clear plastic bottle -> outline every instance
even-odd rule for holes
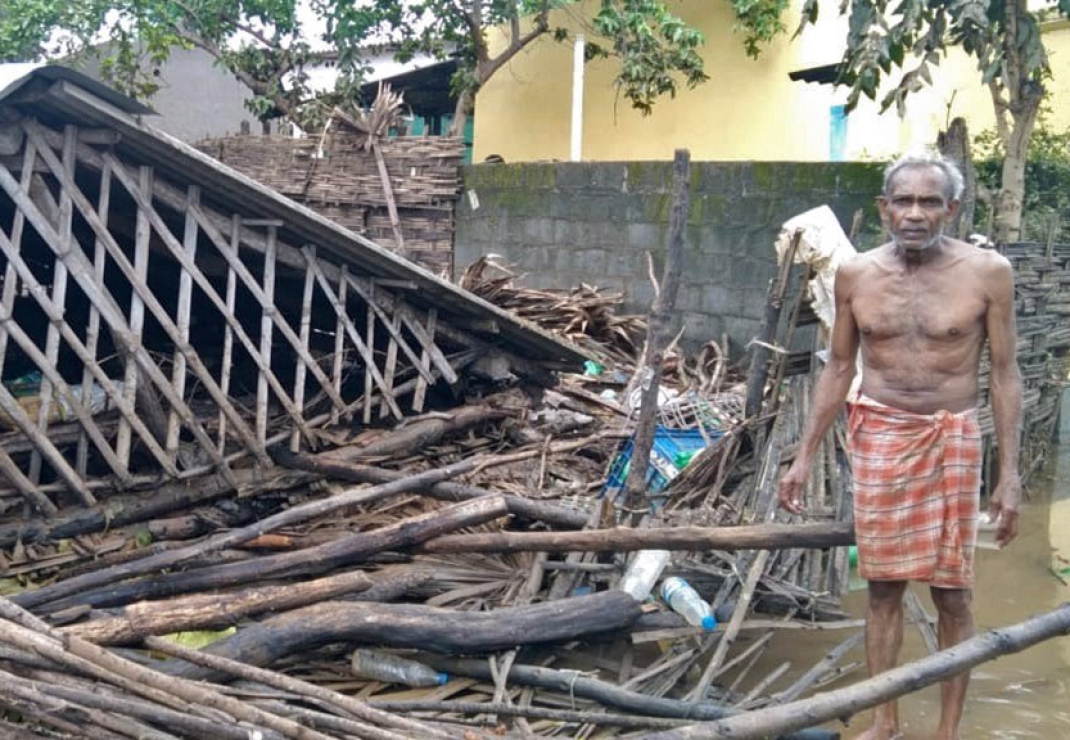
[[[700,627],[707,631],[712,631],[717,625],[717,621],[711,612],[710,606],[684,579],[677,577],[670,577],[664,581],[661,587],[661,597],[674,611],[683,616],[686,621],[693,626]]]
[[[654,585],[670,560],[671,552],[666,550],[644,550],[636,553],[625,573],[620,583],[619,589],[630,594],[638,601],[645,601],[653,589]]]
[[[401,684],[413,687],[429,687],[445,685],[448,680],[448,674],[437,672],[423,663],[392,654],[375,650],[356,649],[351,660],[351,671],[355,677],[389,683]]]

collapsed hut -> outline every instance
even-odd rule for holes
[[[506,378],[577,365],[585,356],[567,343],[470,294],[140,122],[152,111],[68,70],[46,66],[7,82],[0,96],[0,245],[3,265],[0,371],[7,384],[0,388],[1,422],[10,431],[0,444],[0,471],[6,480],[0,501],[20,494],[41,514],[55,513],[58,499],[70,496],[91,506],[103,490],[130,490],[217,473],[235,488],[243,488],[235,467],[272,468],[267,447],[282,442],[315,450],[321,445],[316,430],[343,417],[368,423],[383,416],[399,421],[426,408],[429,394],[459,392],[466,371]]]

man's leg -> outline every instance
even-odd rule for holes
[[[938,612],[938,641],[941,650],[951,647],[973,636],[973,622],[971,610],[972,591],[968,589],[949,589],[932,587],[931,592],[933,600]],[[957,676],[941,683],[941,722],[936,736],[937,740],[959,740],[958,729],[962,715],[969,678],[969,672],[965,672]]]
[[[907,583],[903,581],[870,581],[866,625],[866,648],[868,668],[871,676],[875,676],[892,668],[896,665],[903,638],[903,597]],[[873,726],[857,740],[891,740],[899,733],[897,703],[892,701],[875,708]]]

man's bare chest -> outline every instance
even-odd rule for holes
[[[900,339],[955,343],[983,335],[987,301],[979,285],[968,276],[957,279],[952,274],[941,279],[925,280],[913,280],[892,276],[874,281],[853,297],[852,304],[855,320],[863,341],[875,341]]]

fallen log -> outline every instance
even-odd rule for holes
[[[373,554],[389,550],[410,547],[448,531],[478,525],[507,515],[507,508],[499,495],[465,502],[418,516],[408,518],[382,528],[340,537],[328,543],[295,551],[193,570],[154,576],[139,582],[82,593],[66,599],[48,602],[43,611],[56,611],[83,604],[98,608],[125,605],[132,594],[137,594],[138,599],[167,598],[181,594],[233,586],[265,579],[316,575],[363,560]]]
[[[292,525],[339,510],[420,488],[430,483],[440,481],[470,471],[476,464],[469,460],[362,490],[353,490],[327,499],[314,501],[288,509],[254,524],[224,533],[187,547],[155,554],[119,567],[89,573],[12,597],[13,602],[24,608],[33,608],[96,587],[172,567],[193,557],[218,550],[250,540],[272,530]]]
[[[854,544],[853,524],[849,523],[830,522],[801,524],[767,524],[717,528],[695,527],[680,527],[660,529],[634,529],[622,527],[574,532],[500,532],[444,536],[424,543],[420,548],[421,552],[438,553],[480,552],[572,552],[577,551],[600,552],[614,551],[618,552],[659,549],[696,551],[719,550],[723,551],[809,548],[820,549]]]
[[[161,602],[138,602],[127,607],[119,614],[63,627],[61,631],[100,645],[117,645],[135,642],[146,636],[168,634],[181,631],[222,629],[236,624],[239,619],[270,611],[285,611],[369,588],[376,582],[364,572],[354,571],[312,581],[255,588],[229,593],[200,594]]]
[[[32,518],[0,527],[0,548],[14,547],[19,541],[25,544],[46,540],[55,540],[99,532],[159,518],[168,513],[201,505],[217,498],[234,492],[234,488],[221,474],[199,477],[196,482],[166,483],[154,486],[152,495],[138,494],[110,497],[106,503],[49,519]],[[270,473],[251,469],[230,471],[240,484],[240,492],[244,495],[253,495],[270,491],[284,490],[311,482],[316,476],[293,471],[277,470]]]
[[[212,644],[204,652],[255,666],[267,666],[288,655],[306,652],[330,643],[351,642],[427,650],[443,654],[482,654],[526,645],[564,641],[624,629],[637,619],[641,611],[640,603],[624,592],[608,591],[602,593],[485,612],[460,611],[410,604],[370,604],[350,602],[327,602],[290,612],[244,628],[234,635]],[[182,661],[167,661],[159,669],[167,673],[188,678],[221,680],[223,675]]]
[[[540,521],[557,526],[580,530],[586,525],[587,515],[578,511],[543,501],[532,500],[509,494],[500,494],[494,491],[464,484],[446,481],[430,485],[418,490],[439,500],[452,501],[461,501],[494,495],[503,495],[510,513],[523,519]],[[322,455],[294,453],[281,446],[273,450],[273,456],[277,464],[285,467],[315,473],[326,478],[354,483],[382,484],[395,481],[405,477],[404,473],[348,462],[331,460]]]
[[[700,724],[642,736],[647,740],[687,740],[701,738],[741,740],[756,740],[773,737],[807,725],[849,717],[859,712],[956,675],[977,665],[1007,654],[1019,652],[1040,642],[1070,633],[1070,602],[1055,610],[1010,627],[992,630],[947,649],[845,688],[820,694],[804,700],[749,712],[713,723]]]

